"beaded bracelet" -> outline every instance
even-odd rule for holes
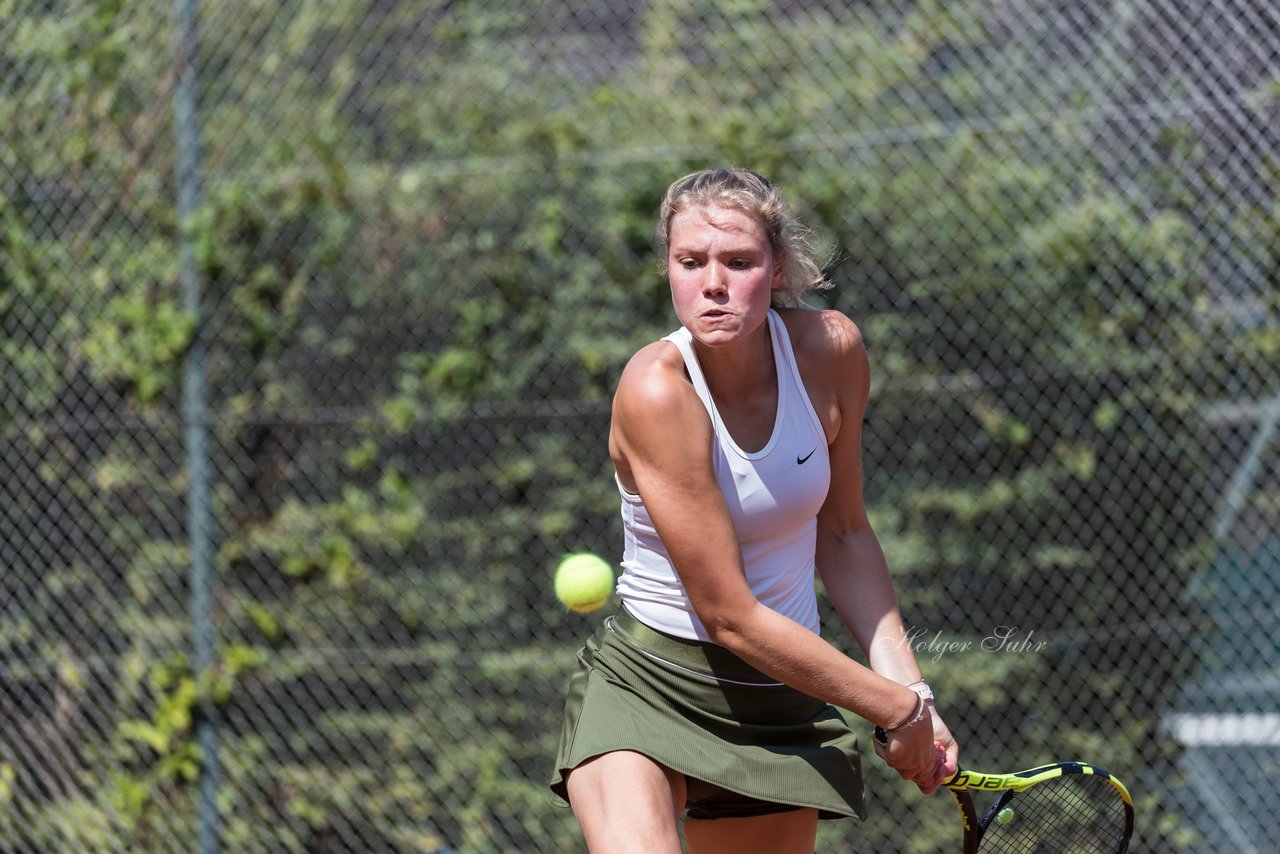
[[[914,711],[901,722],[895,726],[884,730],[887,733],[895,732],[901,730],[918,722],[924,717],[927,707],[925,698],[921,695],[917,693],[917,705]]]

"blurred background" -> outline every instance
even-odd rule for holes
[[[651,238],[659,197],[674,177],[713,164],[749,165],[779,182],[832,257],[834,287],[811,301],[849,313],[865,332],[875,381],[865,431],[866,490],[922,664],[971,767],[1005,771],[1063,757],[1093,760],[1127,780],[1138,806],[1136,852],[1274,851],[1280,808],[1280,7],[1269,0],[802,0],[531,2],[512,0],[240,0],[235,3],[7,0],[0,5],[0,840],[3,851],[564,852],[583,850],[575,823],[544,788],[575,648],[605,613],[573,615],[553,599],[550,572],[567,550],[619,558],[620,524],[606,441],[612,386],[631,352],[677,326]],[[956,851],[960,828],[948,796],[921,797],[867,751],[870,821],[823,824],[820,852]],[[825,635],[852,653],[853,643],[827,609]]]

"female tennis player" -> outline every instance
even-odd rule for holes
[[[681,831],[691,852],[813,852],[819,818],[865,817],[857,741],[836,706],[889,731],[877,753],[904,778],[930,793],[957,768],[958,747],[936,710],[905,633],[886,561],[865,512],[859,436],[869,393],[869,367],[858,328],[842,313],[804,308],[802,293],[827,284],[803,230],[772,183],[748,169],[724,168],[689,174],[671,185],[660,209],[658,234],[680,330],[638,351],[625,367],[614,398],[609,446],[621,499],[625,543],[617,589],[622,605],[582,647],[570,687],[551,789],[569,802],[592,852],[681,852]],[[814,585],[815,568],[838,614],[867,657],[868,668],[821,638]]]

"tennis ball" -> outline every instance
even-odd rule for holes
[[[1007,807],[1000,810],[996,815],[996,819],[999,824],[1008,824],[1014,819],[1015,815],[1014,810]]]
[[[554,585],[555,594],[559,601],[572,610],[581,613],[593,611],[604,605],[613,591],[614,575],[611,566],[601,558],[591,553],[581,552],[567,555],[560,562],[555,572]]]

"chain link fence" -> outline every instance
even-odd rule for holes
[[[233,3],[0,1],[0,847],[7,851],[581,851],[576,824],[545,790],[565,679],[577,645],[600,616],[567,613],[551,596],[550,571],[561,553],[586,549],[617,560],[621,532],[605,443],[612,386],[630,352],[676,325],[650,237],[661,190],[687,170],[731,161],[776,178],[832,254],[833,290],[813,299],[852,315],[867,338],[875,382],[866,427],[867,494],[921,662],[971,767],[1005,770],[1068,757],[1101,763],[1130,784],[1138,809],[1135,851],[1270,851],[1280,827],[1280,609],[1280,6],[1255,0],[971,0],[544,2],[248,0]],[[870,821],[823,824],[820,851],[955,851],[958,825],[947,796],[923,797],[868,755]],[[826,636],[856,652],[828,610]]]

